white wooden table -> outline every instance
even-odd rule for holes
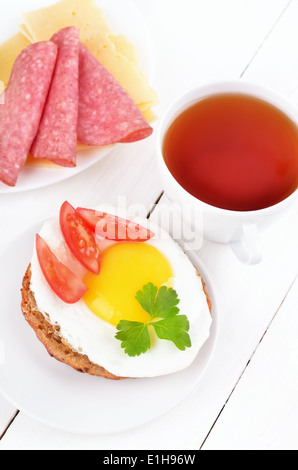
[[[0,450],[43,449],[102,449],[107,450],[154,449],[253,450],[298,449],[298,207],[292,210],[273,227],[262,234],[263,261],[259,265],[250,267],[240,264],[228,247],[206,241],[197,254],[205,265],[215,287],[218,301],[218,337],[213,356],[208,368],[194,390],[179,405],[158,419],[137,429],[110,435],[80,435],[54,430],[19,412],[0,395]],[[225,78],[241,78],[259,81],[289,96],[298,107],[298,0],[133,0],[145,16],[152,33],[156,56],[154,86],[159,94],[161,102],[158,113],[180,92],[196,83]],[[3,251],[10,240],[35,223],[54,214],[61,203],[67,199],[74,204],[90,206],[101,202],[118,203],[118,196],[123,196],[128,204],[142,204],[148,213],[163,191],[156,169],[153,135],[149,140],[134,144],[124,149],[115,148],[109,156],[91,168],[68,180],[49,187],[20,194],[0,195],[1,245]]]

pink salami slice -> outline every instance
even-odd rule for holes
[[[51,41],[57,45],[58,49],[57,61],[48,97],[38,132],[30,153],[34,158],[41,159],[47,159],[62,166],[69,167],[76,166],[77,138],[78,98],[79,46],[79,29],[75,27],[68,27],[59,31],[52,37]]]
[[[51,42],[40,42],[29,46],[23,50],[16,60],[13,67],[9,83],[4,96],[4,104],[0,104],[0,181],[10,186],[15,186],[17,182],[20,172],[24,165],[37,132],[49,89],[56,61],[57,53],[57,46]]]
[[[99,146],[111,144],[118,142],[131,142],[140,140],[150,136],[153,130],[146,120],[141,112],[128,94],[106,68],[101,65],[86,47],[81,44],[80,49],[79,76],[79,103],[78,126],[78,142],[91,146]]]

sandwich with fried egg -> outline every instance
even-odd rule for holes
[[[199,273],[179,246],[164,230],[147,220],[129,220],[104,207],[94,209],[74,208],[66,201],[61,207],[57,217],[46,221],[36,236],[32,258],[23,279],[22,290],[22,312],[38,338],[52,357],[80,372],[113,380],[146,377],[153,377],[174,373],[184,369],[192,363],[209,336],[212,319],[212,305],[204,282]]]

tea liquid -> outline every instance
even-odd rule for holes
[[[200,200],[217,207],[239,211],[247,211],[265,208],[281,201],[294,192],[298,186],[298,126],[274,106],[260,99],[241,94],[220,94],[203,99],[182,112],[169,127],[163,142],[163,153],[165,162],[173,176],[187,191]]]

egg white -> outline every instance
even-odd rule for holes
[[[162,229],[149,221],[146,219],[137,221],[155,233],[154,237],[146,243],[156,247],[170,262],[174,274],[173,287],[178,292],[180,314],[187,315],[190,325],[189,333],[192,345],[184,351],[180,351],[171,341],[156,339],[151,349],[137,357],[129,357],[121,347],[121,342],[115,338],[116,327],[108,323],[97,316],[89,309],[83,300],[73,304],[66,304],[52,291],[42,273],[35,250],[31,262],[31,289],[34,294],[39,311],[48,316],[52,324],[60,326],[60,335],[67,340],[73,349],[88,356],[90,361],[101,366],[114,375],[125,377],[153,377],[173,373],[188,367],[196,357],[201,347],[209,337],[212,320],[201,280],[192,264],[177,243]],[[55,218],[46,222],[39,233],[42,238],[47,242],[55,253],[56,248],[68,250],[59,226],[59,220]]]

